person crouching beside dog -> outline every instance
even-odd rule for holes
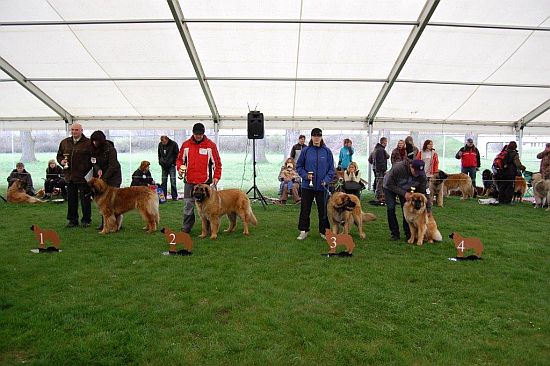
[[[411,188],[414,187],[416,193],[421,193],[426,195],[428,199],[426,204],[426,208],[429,216],[431,216],[432,206],[431,201],[426,193],[427,181],[425,170],[425,161],[416,159],[411,161],[407,160],[394,164],[384,178],[383,187],[386,200],[387,213],[388,223],[391,235],[391,240],[395,241],[400,239],[400,235],[399,226],[396,215],[396,205],[398,197],[402,210],[407,198],[411,195]],[[409,226],[403,214],[403,228],[407,241],[411,235]]]
[[[24,163],[18,162],[15,167],[7,178],[8,186],[9,188],[13,184],[15,180],[19,180],[21,183],[21,187],[24,187],[26,193],[30,196],[35,196],[35,188],[34,190],[31,174],[25,170]]]
[[[92,148],[92,157],[91,161],[93,164],[93,177],[102,179],[108,185],[116,188],[120,188],[122,180],[121,171],[121,167],[117,157],[117,152],[113,142],[106,139],[105,134],[101,131],[97,130],[92,133],[90,137]],[[101,223],[97,228],[97,230],[103,230],[103,215]],[[120,215],[119,229],[122,223],[122,215]]]
[[[155,185],[155,181],[152,177],[150,170],[150,161],[142,161],[138,169],[132,173],[132,177],[131,186],[144,186]]]
[[[293,158],[288,158],[285,162],[281,169],[279,176],[279,180],[281,183],[281,191],[280,200],[281,204],[286,204],[288,197],[290,191],[295,203],[299,203],[300,201],[299,189],[300,177],[296,170],[296,164]]]
[[[473,198],[477,197],[476,180],[476,173],[479,169],[481,165],[480,155],[479,151],[475,146],[472,138],[468,138],[466,142],[465,146],[461,147],[455,156],[455,158],[461,160],[461,172],[469,175],[472,181],[473,190],[474,194]]]
[[[48,199],[53,195],[55,188],[59,189],[64,199],[66,199],[67,193],[63,176],[63,168],[57,164],[54,158],[48,161],[48,166],[46,170],[46,178],[44,184],[44,198]]]
[[[222,170],[222,165],[216,144],[205,136],[205,126],[201,123],[196,123],[192,129],[192,136],[181,145],[176,161],[177,170],[180,178],[184,179],[184,202],[182,232],[190,233],[195,221],[193,189],[196,184],[211,184],[215,187],[221,178]],[[186,167],[184,172],[183,167]]]
[[[297,163],[297,171],[302,180],[301,186],[302,194],[301,205],[298,226],[299,232],[298,240],[303,240],[307,238],[310,227],[310,216],[313,200],[315,199],[317,205],[320,236],[325,240],[325,230],[330,228],[329,222],[327,216],[326,207],[328,199],[328,186],[335,176],[334,161],[331,150],[326,146],[322,138],[322,130],[318,128],[314,128],[311,132],[311,139],[308,146],[302,150]]]

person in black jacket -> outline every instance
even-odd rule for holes
[[[132,174],[132,179],[131,186],[143,186],[154,185],[155,183],[152,177],[150,170],[150,161],[142,161],[139,168]]]
[[[375,194],[377,201],[384,202],[383,182],[387,169],[387,162],[390,157],[385,149],[387,145],[387,137],[382,137],[375,147],[368,160],[371,165],[373,165],[373,169],[375,174],[375,179],[376,185]]]
[[[499,204],[510,204],[514,194],[514,183],[516,175],[520,175],[526,168],[521,162],[517,150],[517,142],[512,141],[503,148],[507,151],[503,169],[495,174],[495,178],[498,190],[498,198]]]
[[[106,140],[105,134],[101,131],[97,130],[92,133],[90,137],[92,148],[92,152],[93,176],[102,179],[109,185],[116,188],[120,187],[122,182],[121,167],[117,157],[117,152],[112,141]],[[103,227],[103,217],[100,225],[97,229],[102,231]],[[122,214],[120,217],[120,226],[122,221]]]
[[[44,184],[44,190],[45,194],[44,198],[50,198],[56,187],[61,191],[63,198],[66,198],[66,191],[65,182],[63,178],[63,168],[61,168],[53,158],[48,162],[48,166],[46,170],[46,178]]]
[[[169,138],[165,135],[160,137],[160,142],[158,146],[158,160],[162,170],[162,176],[161,187],[167,197],[167,184],[168,176],[170,176],[172,200],[177,201],[178,193],[177,194],[176,175],[176,161],[179,151],[179,147],[177,143]]]
[[[11,186],[15,180],[19,180],[24,188],[27,194],[31,196],[35,196],[35,191],[33,185],[31,174],[25,170],[25,165],[21,162],[16,163],[16,169],[13,169],[7,179],[8,183],[8,186]]]

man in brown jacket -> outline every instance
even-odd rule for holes
[[[546,145],[545,150],[538,154],[537,155],[537,159],[541,159],[540,168],[540,172],[542,175],[544,179],[550,179],[550,143],[546,143]]]
[[[78,199],[80,198],[82,209],[82,218],[80,222],[83,227],[89,227],[91,222],[91,198],[86,194],[89,190],[85,177],[92,168],[91,155],[91,144],[89,139],[82,134],[83,130],[81,124],[75,123],[71,127],[71,136],[61,141],[57,155],[57,160],[64,169],[64,177],[67,184],[67,198],[68,204],[67,221],[67,227],[75,227],[79,225],[78,206]]]

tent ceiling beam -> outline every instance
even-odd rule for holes
[[[418,25],[412,29],[399,55],[390,72],[386,82],[379,93],[367,117],[367,123],[372,124],[378,112],[402,69],[430,19],[439,3],[439,0],[427,0],[418,18]]]
[[[30,81],[22,74],[10,64],[6,60],[0,56],[0,69],[12,78],[24,88],[50,108],[69,124],[72,123],[73,116],[38,87]]]
[[[419,21],[366,20],[350,20],[328,19],[209,19],[202,18],[198,19],[183,19],[183,23],[249,23],[272,24],[309,24],[374,25],[407,26],[419,26]],[[79,20],[57,21],[28,21],[0,22],[0,27],[21,26],[45,26],[76,25],[104,25],[127,24],[167,24],[174,23],[175,19],[114,19],[110,20]],[[493,24],[471,23],[435,22],[429,22],[426,26],[443,27],[474,28],[483,29],[517,30],[538,31],[550,31],[550,27],[529,26],[525,25]]]
[[[380,83],[389,81],[386,79],[364,78],[305,78],[283,77],[205,77],[205,80],[226,81],[255,81],[308,82],[373,82]],[[27,78],[26,81],[37,82],[92,82],[133,81],[197,81],[198,77],[113,77],[109,78]],[[510,83],[455,81],[437,80],[397,79],[394,83],[410,83],[427,84],[450,85],[477,86],[514,87],[535,88],[550,88],[550,84],[528,84]],[[12,82],[15,80],[9,79],[0,79],[0,82]]]
[[[190,59],[203,92],[211,112],[215,124],[219,121],[219,113],[216,106],[213,95],[206,79],[205,74],[196,49],[193,42],[190,32],[187,26],[184,22],[184,16],[178,0],[167,0],[169,7],[176,22],[177,27]]]
[[[550,109],[550,99],[547,99],[547,100],[537,107],[528,113],[523,117],[517,121],[515,123],[515,127],[516,131],[520,131],[532,121]]]

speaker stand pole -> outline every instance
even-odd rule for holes
[[[252,199],[255,200],[259,200],[261,203],[264,209],[266,209],[267,203],[267,201],[258,188],[256,184],[256,175],[257,177],[256,169],[255,148],[255,143],[256,139],[252,139],[253,143],[253,152],[252,156],[253,160],[253,186],[247,191],[247,195],[252,191],[253,191],[253,195]]]

